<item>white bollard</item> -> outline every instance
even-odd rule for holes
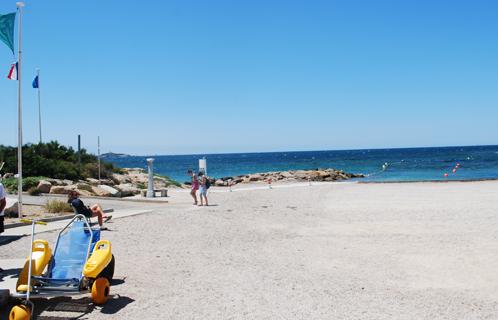
[[[148,187],[146,197],[148,198],[152,198],[155,196],[154,191],[154,187],[153,168],[153,164],[154,158],[149,158],[147,159],[146,159],[148,167]]]

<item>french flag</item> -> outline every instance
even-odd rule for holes
[[[7,78],[11,80],[18,80],[18,75],[17,77],[18,71],[18,64],[17,62],[13,64],[12,64],[9,72]]]

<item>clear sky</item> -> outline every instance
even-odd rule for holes
[[[42,108],[45,140],[55,140],[75,147],[78,133],[82,135],[83,146],[96,153],[97,135],[101,136],[102,150],[135,154],[167,154],[336,149],[491,144],[498,144],[498,0],[467,1],[444,0],[390,1],[295,1],[289,0],[213,1],[93,1],[31,1],[27,0],[24,15],[24,142],[38,142],[36,90],[30,88],[36,66],[41,69]],[[13,58],[7,47],[0,42],[0,119],[1,123],[0,144],[16,145],[17,133],[17,82],[5,79]],[[0,13],[15,12],[15,1],[1,0]]]

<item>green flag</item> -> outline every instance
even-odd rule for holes
[[[0,13],[0,40],[2,40],[12,51],[14,54],[14,29],[15,19],[16,13],[8,13],[10,14],[1,15]]]

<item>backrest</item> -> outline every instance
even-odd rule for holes
[[[48,276],[51,278],[60,279],[80,279],[84,265],[86,262],[88,247],[90,244],[90,240],[92,240],[90,251],[91,253],[95,244],[100,238],[100,230],[89,229],[84,222],[80,220],[74,220],[70,227],[65,230],[60,234],[57,245],[55,249]],[[93,239],[90,238],[93,234]]]

